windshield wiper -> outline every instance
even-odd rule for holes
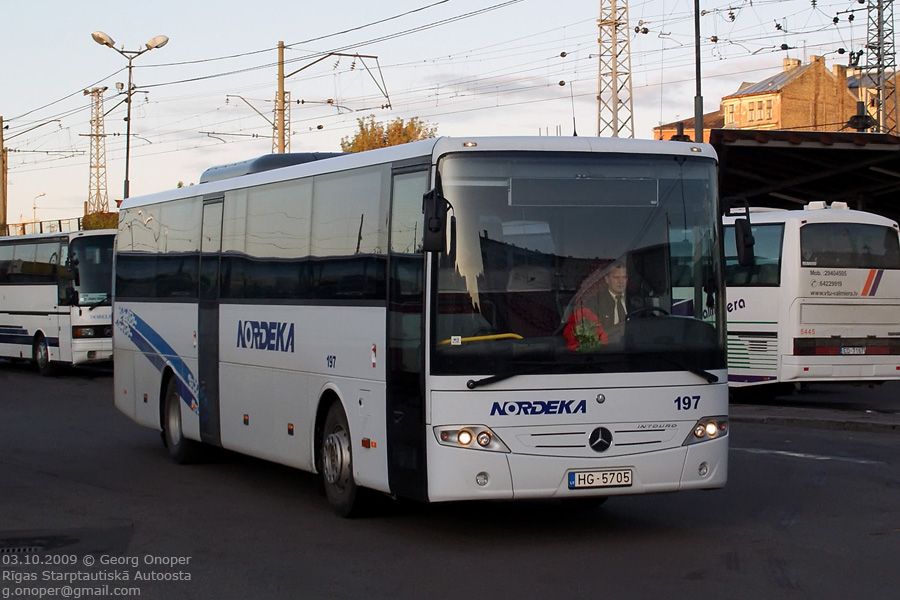
[[[102,305],[111,305],[111,303],[109,294],[106,294],[104,298],[96,302],[92,303],[88,306],[88,310],[91,311],[96,308]]]
[[[696,375],[704,379],[709,383],[715,383],[719,381],[719,377],[709,371],[691,366],[680,360],[664,355],[653,354],[652,356]]]
[[[475,389],[475,388],[505,380],[516,376],[536,373],[546,366],[544,364],[526,369],[515,371],[510,371],[489,376],[477,380],[471,379],[466,383],[467,389]]]

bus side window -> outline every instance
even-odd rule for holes
[[[13,260],[13,252],[14,246],[5,244],[0,246],[0,283],[5,283],[9,281],[9,272],[10,272]]]
[[[68,250],[68,245],[64,243],[60,246],[59,257],[59,262],[57,283],[58,287],[58,302],[61,306],[71,304],[71,295],[69,290],[74,290],[72,278],[71,280]]]

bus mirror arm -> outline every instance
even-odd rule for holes
[[[714,279],[711,277],[706,280],[706,281],[703,287],[704,292],[707,294],[706,303],[705,303],[707,308],[711,309],[715,307],[715,295],[718,290]]]
[[[448,210],[448,205],[439,188],[435,187],[423,195],[423,211],[425,224],[423,238],[423,249],[427,252],[445,252],[446,246],[446,218]]]
[[[457,243],[456,240],[456,216],[451,214],[449,221],[449,246],[446,252],[441,257],[440,264],[441,268],[453,268],[456,262]]]
[[[734,221],[735,231],[735,239],[738,262],[741,266],[746,267],[754,266],[755,262],[755,257],[754,250],[755,240],[752,232],[749,218],[739,218]]]
[[[74,282],[75,287],[80,286],[80,275],[78,267],[79,263],[78,259],[73,255],[69,256],[66,262],[66,271],[67,269],[66,277]]]
[[[744,217],[736,218],[734,223],[735,233],[735,241],[739,266],[747,267],[751,267],[755,265],[754,245],[755,241],[752,232],[750,219],[751,211],[748,200],[743,197],[728,197],[721,203],[724,210],[724,215],[735,215],[743,213]]]

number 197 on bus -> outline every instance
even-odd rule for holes
[[[675,399],[675,403],[677,410],[688,410],[697,409],[699,404],[700,396],[680,396]]]

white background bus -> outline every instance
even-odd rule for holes
[[[82,365],[112,361],[111,292],[115,230],[94,230],[63,233],[0,237],[0,357],[33,360],[42,375],[51,374],[57,364]]]
[[[653,141],[544,137],[536,138],[442,138],[267,170],[270,157],[208,171],[196,186],[125,201],[120,213],[115,292],[115,379],[117,407],[140,424],[160,430],[173,460],[195,460],[198,443],[219,446],[322,474],[329,501],[340,515],[352,515],[370,490],[421,501],[552,498],[598,503],[612,495],[722,487],[727,479],[728,423],[720,230],[716,198],[716,158],[710,146]],[[631,312],[626,321],[604,332],[578,304],[600,284],[616,259],[628,265]],[[697,266],[696,294],[709,314],[671,315],[670,243],[673,231],[688,232]]]
[[[740,267],[735,256],[733,218],[725,217],[729,383],[736,389],[767,384],[799,384],[817,382],[879,382],[900,378],[900,244],[897,223],[881,216],[847,209],[846,204],[813,202],[803,210],[751,210],[751,228],[754,238],[755,265]],[[785,385],[770,385],[767,389],[776,393],[788,390]]]

